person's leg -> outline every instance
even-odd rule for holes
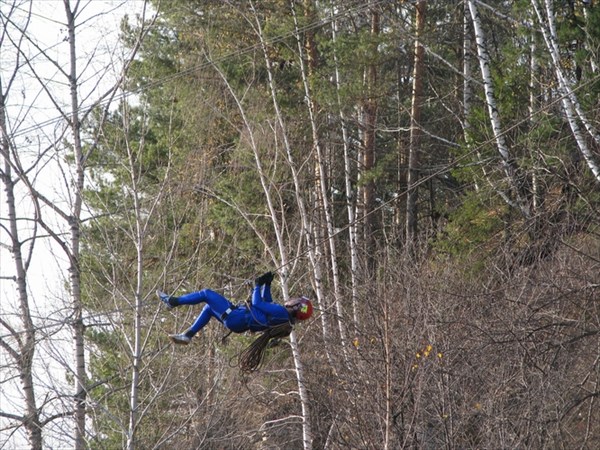
[[[168,295],[161,291],[156,291],[157,294],[169,309],[183,305],[194,305],[205,302],[218,311],[222,310],[224,312],[230,306],[230,302],[223,296],[209,289],[202,289],[204,290],[189,293],[181,296],[176,296]]]
[[[202,289],[201,291],[188,293],[177,298],[179,305],[196,305],[203,302],[207,304],[217,312],[222,308],[224,313],[225,311],[231,304],[227,299],[217,292],[206,289]]]
[[[182,344],[188,344],[191,340],[203,327],[207,325],[212,317],[219,319],[231,307],[231,303],[224,297],[216,292],[208,289],[188,294],[178,298],[178,305],[193,305],[203,302],[207,303],[190,328],[183,333],[174,335],[169,336],[175,343]]]
[[[174,343],[187,345],[191,340],[203,327],[207,325],[214,314],[210,306],[206,304],[194,322],[185,332],[178,334],[171,335],[169,336]]]
[[[203,291],[196,291],[198,292],[193,292],[177,297],[177,302],[178,306],[181,305],[195,305],[200,303],[204,301],[203,296]]]
[[[224,297],[218,293],[209,289],[204,289],[200,291],[191,293],[178,297],[178,305],[195,305],[204,302],[210,306],[216,314],[223,314],[232,304]]]
[[[185,333],[185,334],[191,338],[201,330],[205,326],[209,323],[210,319],[214,316],[214,312],[211,307],[207,303],[204,307],[201,312],[192,325]]]
[[[273,302],[270,291],[270,286],[266,285],[262,287],[260,286],[255,286],[252,296],[252,306],[271,318],[280,321],[285,321],[289,320],[289,314],[284,306]]]

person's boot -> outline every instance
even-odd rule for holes
[[[188,345],[191,341],[191,337],[189,336],[185,333],[180,333],[182,334],[177,334],[169,335],[169,337],[173,343],[181,345]]]
[[[157,289],[156,293],[160,300],[168,307],[166,308],[170,310],[177,306],[178,306],[177,297],[171,296]]]

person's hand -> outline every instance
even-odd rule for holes
[[[269,285],[270,285],[273,280],[275,275],[271,272],[267,272],[262,275],[256,278],[255,281],[256,286]]]

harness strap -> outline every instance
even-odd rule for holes
[[[226,311],[221,315],[221,320],[225,320],[229,315],[233,311],[231,307],[228,307]]]
[[[231,329],[227,334],[222,337],[221,341],[222,345],[223,343],[224,345],[226,340],[233,332]]]

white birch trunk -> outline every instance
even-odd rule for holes
[[[542,19],[538,9],[536,9],[536,14],[540,23],[544,37],[549,43],[548,47],[551,53],[552,60],[559,83],[563,90],[562,94],[570,100],[577,116],[583,125],[585,129],[598,145],[600,145],[600,136],[598,132],[587,118],[572,87],[572,84],[564,73],[562,69],[556,24],[552,2],[549,0],[545,0],[547,20],[548,27],[542,26]]]
[[[506,201],[520,210],[524,217],[529,218],[531,214],[526,199],[523,195],[523,189],[522,182],[518,180],[517,169],[515,162],[511,155],[507,144],[505,140],[495,98],[495,94],[490,69],[490,58],[486,48],[485,36],[475,1],[467,0],[476,39],[478,56],[490,121],[503,168],[515,192],[516,200],[516,205],[507,196],[503,196]]]
[[[84,180],[84,162],[79,113],[78,84],[78,74],[77,70],[75,20],[78,4],[71,10],[70,0],[64,0],[69,38],[70,60],[70,69],[69,78],[71,102],[71,108],[70,127],[72,132],[75,170],[75,178],[72,182],[72,194],[73,202],[70,214],[70,259],[69,270],[73,317],[72,327],[74,346],[74,361],[75,365],[74,378],[74,398],[75,404],[74,417],[75,423],[74,432],[75,450],[83,450],[87,447],[85,442],[86,426],[86,400],[87,396],[84,339],[83,309],[81,298],[80,247],[80,224],[83,198]]]
[[[529,49],[530,53],[530,68],[529,91],[529,103],[528,107],[530,128],[531,131],[535,125],[536,112],[538,108],[537,92],[536,91],[537,87],[536,78],[537,78],[538,64],[536,54],[536,39],[533,33],[530,37],[531,40]],[[532,202],[533,214],[536,215],[541,204],[541,199],[542,191],[538,174],[538,165],[540,158],[540,153],[535,146],[533,142],[530,146],[530,151],[535,151],[535,155],[532,155],[534,162],[534,167],[532,173]]]
[[[251,1],[251,7],[255,14],[256,24],[256,30],[260,40],[267,70],[270,90],[274,108],[279,126],[281,130],[288,164],[291,172],[296,194],[296,199],[302,224],[302,229],[306,242],[308,254],[315,273],[315,286],[318,293],[321,289],[321,280],[320,267],[316,257],[315,244],[312,233],[312,229],[301,193],[301,188],[296,166],[288,139],[286,129],[276,96],[276,90],[272,70],[272,65],[268,53],[260,21]],[[310,419],[310,412],[308,392],[304,381],[304,373],[297,342],[294,335],[290,341],[295,361],[298,389],[303,415],[302,425],[303,431],[303,450],[311,450],[313,446],[313,437]],[[323,321],[325,340],[331,334],[328,328],[327,321]]]
[[[27,281],[27,267],[28,263],[23,254],[23,241],[20,236],[15,196],[15,183],[13,179],[13,154],[16,159],[17,155],[12,149],[8,134],[5,104],[6,98],[0,77],[0,154],[3,160],[3,166],[0,170],[0,178],[4,186],[6,204],[8,212],[7,222],[10,239],[10,249],[15,266],[15,274],[14,281],[17,285],[19,316],[24,331],[20,333],[11,325],[0,316],[0,324],[16,344],[10,344],[5,338],[0,338],[0,347],[17,369],[25,402],[25,407],[21,415],[15,416],[1,412],[0,416],[17,422],[26,429],[31,450],[42,450],[43,446],[40,410],[37,404],[33,374],[33,362],[36,351],[36,344],[35,327],[31,315]]]
[[[144,222],[144,212],[141,205],[138,184],[139,174],[137,168],[136,158],[133,152],[128,139],[124,141],[128,158],[128,166],[131,183],[131,192],[133,203],[134,223],[135,229],[130,231],[136,250],[136,284],[134,294],[133,342],[125,335],[128,342],[131,354],[131,382],[129,400],[129,421],[126,446],[127,450],[135,450],[137,438],[136,433],[140,417],[139,406],[139,388],[143,363],[144,341],[142,334],[143,283],[144,239],[147,221],[151,219],[152,214],[147,214],[146,222]],[[128,112],[126,110],[123,114],[125,136],[129,134]],[[144,145],[142,141],[139,146],[139,153],[143,152]],[[159,201],[160,195],[154,199],[155,205]]]
[[[407,189],[406,232],[407,245],[409,249],[414,250],[417,243],[416,242],[418,226],[417,202],[418,198],[419,160],[421,133],[420,124],[422,91],[423,79],[424,49],[420,41],[424,25],[424,16],[426,8],[426,2],[421,0],[415,4],[415,33],[412,86],[409,153]]]
[[[261,162],[258,145],[255,140],[251,124],[246,115],[244,107],[223,73],[216,65],[213,66],[219,74],[235,102],[248,133],[249,145],[253,152],[258,175],[268,208],[277,242],[279,258],[271,249],[267,248],[273,261],[279,261],[283,299],[289,299],[288,267],[291,262],[288,256],[288,250],[284,243],[284,224],[280,224],[277,219],[278,215],[275,209],[270,187]],[[304,372],[299,348],[295,332],[290,335],[290,345],[294,362],[302,413],[303,443],[305,450],[312,450],[312,432],[310,422],[310,411],[308,394],[304,381]]]
[[[316,122],[316,110],[314,100],[309,87],[308,76],[304,61],[305,57],[303,45],[300,36],[294,3],[292,0],[291,7],[294,22],[297,45],[300,57],[299,59],[300,63],[301,73],[305,95],[305,99],[307,103],[312,132],[313,146],[316,151],[317,157],[317,169],[319,177],[319,184],[320,192],[316,195],[320,195],[323,211],[325,216],[327,236],[324,237],[329,246],[330,260],[334,291],[334,304],[337,315],[337,321],[344,359],[348,360],[347,350],[346,346],[347,342],[346,331],[344,324],[345,312],[341,300],[339,274],[339,270],[337,262],[337,249],[335,243],[335,233],[327,189],[326,166],[321,141],[318,132],[318,126]],[[325,304],[324,300],[325,294],[321,292],[318,294],[321,306]]]
[[[341,83],[337,57],[337,53],[334,52],[335,80],[336,91],[340,120],[344,152],[344,175],[345,185],[346,205],[348,220],[348,231],[350,255],[351,285],[351,300],[354,326],[359,326],[358,297],[357,293],[359,264],[358,259],[357,240],[358,232],[356,218],[356,194],[352,182],[353,163],[350,154],[348,130],[346,124],[346,118],[342,106],[342,102],[340,97]],[[332,19],[332,40],[335,45],[337,34],[337,21]],[[333,1],[330,9],[331,17],[335,16],[335,9]]]
[[[585,48],[592,54],[592,58],[590,60],[590,65],[592,73],[596,74],[598,71],[598,60],[595,58],[598,58],[598,50],[591,47],[590,46],[589,38],[588,40],[586,36]],[[590,21],[589,20],[588,5],[583,6],[583,14],[586,22]],[[585,25],[588,26],[590,25]]]
[[[29,413],[28,422],[34,423],[40,436],[46,424],[66,417],[73,429],[67,433],[66,427],[56,426],[63,434],[60,438],[73,440],[71,448],[80,449],[87,448],[86,429],[87,378],[85,357],[83,311],[81,299],[80,248],[84,181],[86,157],[83,152],[81,121],[94,107],[82,111],[79,94],[82,73],[78,72],[77,61],[76,20],[81,17],[82,11],[80,1],[73,6],[69,0],[62,0],[65,13],[69,64],[62,65],[46,50],[37,46],[36,59],[44,60],[57,68],[57,75],[65,78],[59,85],[69,88],[69,105],[63,109],[58,92],[52,88],[58,84],[55,78],[38,72],[35,62],[18,46],[19,64],[29,69],[29,73],[39,84],[39,88],[56,108],[61,118],[67,122],[67,129],[71,136],[69,149],[71,161],[69,169],[63,169],[64,192],[68,195],[68,203],[63,210],[62,204],[35,190],[36,177],[43,172],[34,173],[40,164],[49,164],[40,157],[27,171],[19,167],[16,175],[28,191],[35,208],[35,226],[43,228],[45,232],[64,253],[69,263],[67,288],[70,299],[70,312],[67,324],[71,330],[73,357],[68,363],[61,353],[61,359],[74,383],[70,395],[60,392],[55,397],[65,399],[65,407],[40,422],[39,417],[44,412],[45,403],[33,413]],[[103,99],[109,100],[104,106],[104,119],[115,93],[114,87],[101,94],[94,106],[98,106]],[[66,138],[64,134],[48,145],[49,149],[58,149]],[[17,30],[22,34],[19,40],[29,40],[25,28]],[[51,378],[41,388],[47,387],[57,381]],[[54,226],[55,221],[63,221],[62,225]],[[36,254],[32,251],[28,258],[33,258]],[[25,390],[33,392],[33,385]],[[46,218],[46,211],[53,211]],[[94,149],[93,144],[87,154]],[[3,124],[4,138],[6,130]]]
[[[541,13],[537,0],[532,0],[532,5],[538,18],[542,34],[548,50],[550,53],[559,88],[563,110],[579,149],[586,163],[596,179],[600,183],[600,167],[586,141],[578,121],[579,120],[598,146],[600,144],[600,137],[590,122],[586,117],[580,105],[574,92],[562,71],[555,24],[554,15],[551,2],[546,0],[546,8],[547,20],[545,21]],[[546,22],[547,26],[543,24]]]

